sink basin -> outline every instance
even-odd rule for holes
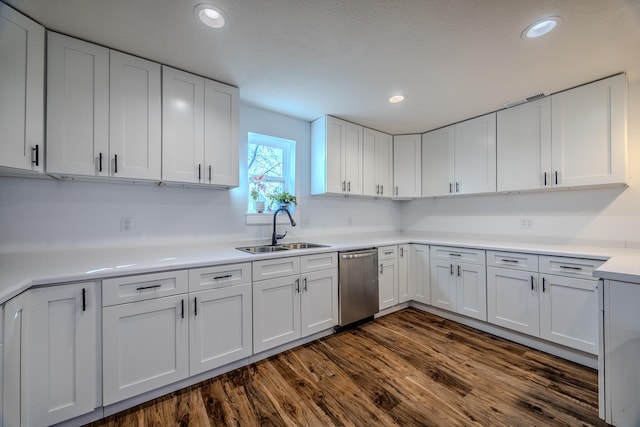
[[[258,253],[266,253],[284,251],[288,250],[307,249],[326,247],[329,247],[326,245],[316,244],[312,243],[302,242],[298,242],[294,243],[289,243],[277,245],[263,245],[255,246],[239,247],[235,249],[253,254]]]
[[[299,242],[295,243],[289,243],[278,245],[282,247],[289,249],[307,249],[314,248],[329,247],[326,245],[316,244],[312,243],[302,242]]]
[[[235,248],[244,252],[253,253],[267,253],[272,252],[285,251],[289,249],[281,246],[263,245],[261,246],[255,246],[241,247]]]

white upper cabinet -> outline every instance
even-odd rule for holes
[[[328,194],[363,195],[363,127],[346,121],[329,116],[325,116],[312,122],[312,171],[311,194]]]
[[[554,185],[565,187],[625,183],[627,178],[626,143],[627,83],[625,74],[621,74],[557,94],[551,96],[552,110],[552,165],[551,172]]]
[[[426,197],[441,196],[453,194],[453,184],[455,179],[454,172],[454,124],[443,128],[422,134],[422,196]]]
[[[48,32],[47,81],[47,162],[46,169],[48,173],[96,176],[108,176],[109,110],[109,49],[59,34]]]
[[[455,175],[454,190],[456,194],[471,194],[496,192],[496,113],[486,115],[462,122],[455,125],[455,163],[454,167]]]
[[[236,188],[239,184],[239,92],[237,88],[213,81],[205,79],[204,144],[205,183]]]
[[[421,134],[413,134],[411,135],[401,135],[393,137],[393,153],[394,187],[393,197],[398,198],[415,198],[421,196],[421,185],[422,181],[421,172],[422,168],[421,161]]]
[[[44,28],[3,3],[0,3],[0,56],[0,117],[0,167],[5,167],[43,172],[44,148],[43,144],[44,132],[44,69],[45,51]]]
[[[168,67],[163,66],[163,85],[162,117],[163,122],[162,145],[162,180],[167,181],[197,184],[207,184],[229,187],[238,186],[238,89],[208,80],[198,76]]]
[[[111,176],[136,179],[160,180],[161,162],[161,66],[156,63],[112,50],[110,54],[110,97],[109,168]]]
[[[363,181],[363,195],[367,196],[384,197],[392,197],[393,173],[393,151],[392,136],[387,134],[370,129],[364,127],[364,144]]]
[[[547,187],[552,185],[551,168],[551,98],[548,97],[497,112],[497,191],[533,190]]]

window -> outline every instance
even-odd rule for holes
[[[271,208],[271,202],[267,195],[284,191],[295,194],[295,141],[249,132],[248,137],[248,181],[249,185],[248,200],[248,213],[260,213],[261,204],[255,202],[264,202],[263,212],[269,212]]]

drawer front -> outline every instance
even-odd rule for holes
[[[514,252],[509,252],[487,251],[487,266],[491,266],[522,270],[534,272],[538,272],[539,263],[538,262],[538,255]]]
[[[393,259],[397,258],[397,253],[398,251],[397,246],[393,245],[395,246],[389,246],[379,247],[378,250],[378,260]]]
[[[540,273],[561,275],[565,276],[595,279],[592,274],[594,270],[605,262],[604,260],[599,260],[576,258],[544,256],[540,256],[540,262],[539,269]]]
[[[195,291],[219,288],[236,285],[251,283],[251,263],[243,263],[241,264],[223,265],[219,266],[194,269],[189,270],[189,291]]]
[[[337,252],[327,253],[300,256],[300,270],[302,274],[315,271],[337,268],[338,264]]]
[[[464,262],[478,264],[485,264],[485,251],[481,250],[465,248],[438,246],[431,246],[431,258],[442,260]]]
[[[300,274],[300,257],[289,257],[287,258],[282,258],[258,261],[253,262],[253,280],[255,281],[297,274]]]
[[[107,306],[139,301],[179,294],[188,292],[188,281],[189,279],[188,270],[180,270],[176,271],[132,276],[103,280],[102,292],[103,306]]]

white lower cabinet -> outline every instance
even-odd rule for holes
[[[431,304],[429,257],[429,246],[420,244],[410,244],[409,275],[409,287],[410,299],[416,301],[426,304]]]
[[[258,353],[335,326],[338,322],[338,290],[337,253],[329,253],[253,262],[253,278],[266,276],[272,278],[254,281],[253,286],[253,342],[254,352]],[[274,271],[284,271],[279,278]]]
[[[540,330],[540,300],[538,288],[539,284],[538,272],[522,271],[493,267],[489,266],[487,270],[487,292],[488,322],[534,336],[539,336]]]
[[[398,246],[386,246],[378,248],[378,270],[379,292],[379,311],[399,304],[398,259]]]
[[[431,305],[477,319],[487,321],[486,300],[486,276],[485,251],[472,249],[444,247],[435,247],[431,248]]]
[[[5,426],[43,426],[55,424],[91,412],[102,404],[99,399],[98,351],[99,299],[98,295],[99,285],[94,282],[36,288],[19,295],[5,304],[4,313],[4,362],[3,421]]]

